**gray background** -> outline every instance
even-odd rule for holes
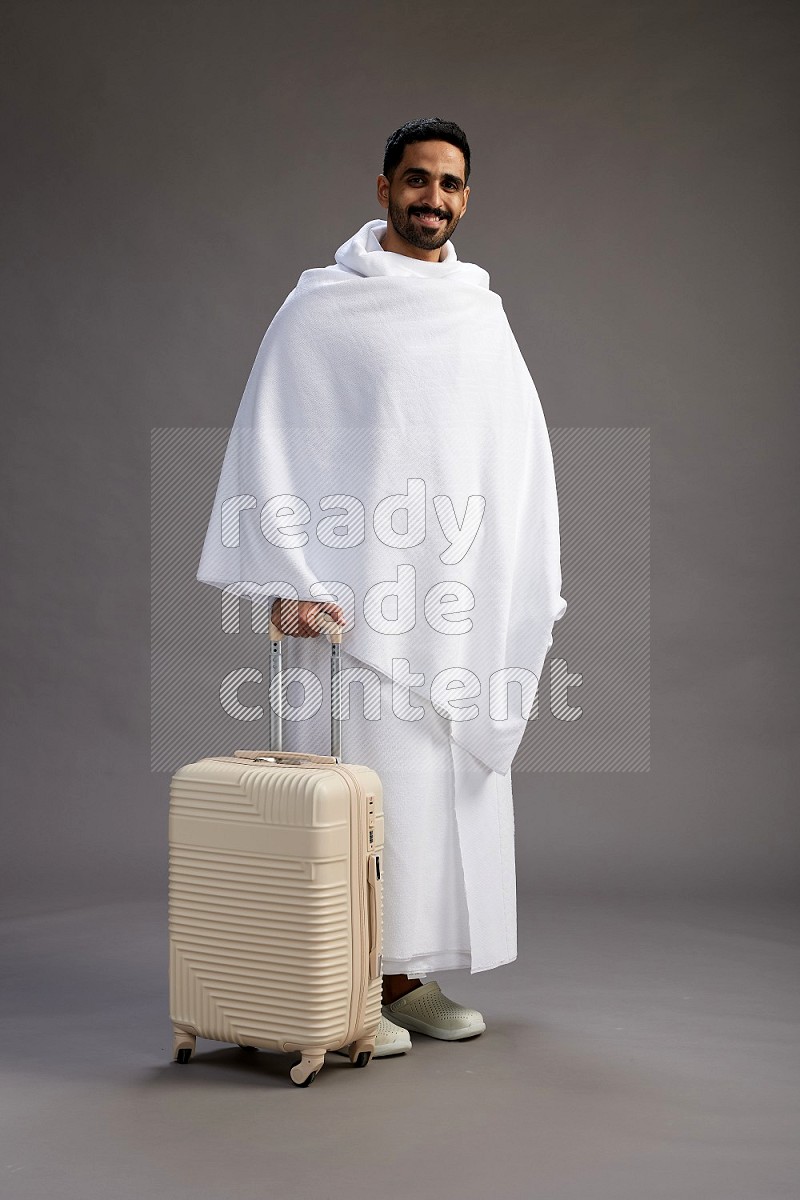
[[[381,210],[374,197],[386,135],[409,118],[436,114],[461,123],[474,150],[469,209],[454,238],[460,256],[490,270],[553,427],[650,427],[652,459],[652,767],[648,773],[520,773],[516,779],[519,892],[645,896],[788,897],[797,884],[797,815],[792,768],[796,685],[793,469],[796,458],[796,29],[790,4],[560,2],[534,5],[466,3],[450,6],[14,3],[6,6],[3,134],[7,192],[4,227],[4,755],[3,889],[8,913],[165,896],[168,775],[149,769],[149,446],[151,428],[230,426],[261,335],[302,269],[330,262],[337,246]],[[207,513],[198,514],[198,553]]]
[[[482,1200],[501,1189],[505,1200],[796,1200],[798,1177],[798,968],[795,613],[797,337],[796,5],[771,3],[622,3],[606,0],[442,5],[205,3],[15,3],[4,6],[5,350],[3,371],[4,711],[0,1048],[3,1124],[0,1190],[8,1200],[235,1200],[430,1196]],[[650,429],[652,470],[652,747],[650,771],[523,771],[516,774],[520,956],[499,971],[441,973],[446,995],[485,1014],[486,1033],[463,1044],[414,1035],[412,1051],[356,1070],[335,1054],[309,1091],[288,1084],[292,1055],[252,1054],[201,1038],[192,1064],[171,1063],[166,896],[168,774],[150,771],[150,430],[229,428],[262,333],[302,269],[330,262],[337,246],[380,210],[374,198],[385,137],[403,121],[428,114],[457,120],[474,147],[473,196],[455,239],[459,255],[490,270],[555,431]],[[565,597],[578,595],[611,542],[598,536],[596,550],[565,546]],[[574,614],[560,646],[592,638]],[[189,619],[215,599],[200,583]],[[209,515],[197,512],[197,552]]]

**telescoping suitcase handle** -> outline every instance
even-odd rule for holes
[[[235,757],[260,762],[286,763],[299,765],[304,762],[319,763],[340,763],[342,754],[341,739],[341,685],[341,657],[342,627],[331,615],[323,611],[316,614],[316,620],[322,632],[329,636],[331,644],[331,756],[282,751],[282,661],[281,646],[284,635],[270,617],[269,633],[270,641],[270,691],[272,694],[274,679],[279,680],[275,689],[276,713],[270,703],[270,751],[236,750]],[[382,923],[379,917],[378,887],[381,876],[380,853],[371,853],[368,862],[369,919],[370,938],[369,961],[369,979],[373,980],[381,976],[383,968],[382,944],[383,940]]]
[[[236,751],[236,756],[264,760],[286,761],[339,762],[342,757],[341,711],[342,707],[341,676],[341,648],[343,628],[329,613],[321,610],[315,614],[315,623],[330,640],[331,648],[330,670],[331,692],[331,756],[323,756],[306,753],[282,751],[283,716],[282,659],[282,641],[286,635],[277,626],[270,615],[269,629],[270,649],[269,681],[270,693],[275,703],[270,703],[269,728],[270,751]]]

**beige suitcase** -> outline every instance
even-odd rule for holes
[[[270,621],[270,686],[277,715],[271,716],[270,751],[237,750],[233,755],[205,758],[176,770],[170,785],[169,866],[170,1011],[175,1061],[188,1063],[199,1037],[269,1050],[301,1053],[289,1076],[297,1086],[308,1086],[322,1067],[326,1051],[349,1046],[349,1060],[359,1067],[371,1061],[381,1010],[383,905],[381,871],[383,816],[381,780],[368,766],[341,762],[341,627],[329,617],[322,622],[331,641],[332,756],[282,752],[281,745],[281,643],[284,635]]]

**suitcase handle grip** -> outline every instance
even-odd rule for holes
[[[314,619],[321,632],[329,637],[331,644],[340,644],[342,640],[343,628],[335,618],[324,610],[320,610],[315,615]],[[281,641],[287,635],[275,624],[270,613],[269,632],[269,638],[271,642]]]
[[[272,760],[279,763],[285,761],[291,764],[299,765],[300,761],[327,764],[336,764],[339,760],[334,756],[327,756],[301,752],[294,752],[269,749],[265,750],[238,750],[234,751],[234,757],[256,761]]]

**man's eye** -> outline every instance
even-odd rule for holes
[[[416,182],[424,182],[421,176],[415,176],[413,177],[408,177],[408,182],[412,184]],[[447,181],[444,186],[452,190],[457,190],[457,185],[452,181]]]

